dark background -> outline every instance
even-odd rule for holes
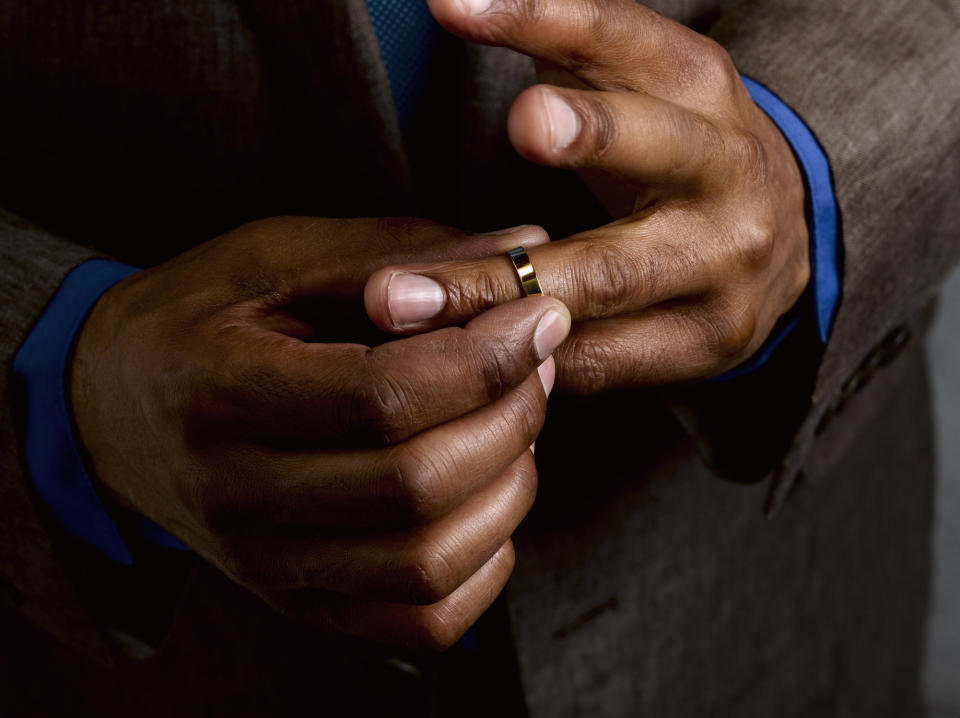
[[[939,491],[934,539],[935,565],[933,600],[928,631],[928,642],[925,674],[930,718],[960,718],[960,271],[956,271],[943,288],[939,315],[929,338],[930,360],[934,392],[934,406],[937,417]]]

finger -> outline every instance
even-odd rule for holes
[[[471,41],[508,47],[537,59],[563,68],[598,88],[639,88],[633,83],[647,76],[675,72],[675,65],[671,62],[680,39],[697,34],[631,0],[489,0],[429,0],[430,9],[437,21],[450,32]]]
[[[528,251],[543,292],[562,301],[575,321],[615,316],[638,311],[662,302],[711,290],[716,280],[714,248],[691,238],[707,235],[697,219],[680,209],[664,209],[641,220],[612,224]],[[473,261],[385,267],[370,278],[364,291],[367,314],[380,329],[395,333],[420,331],[461,322],[493,307],[524,295],[513,262],[504,255]],[[407,277],[415,277],[419,285],[431,280],[442,299],[429,313],[416,314],[406,303]]]
[[[268,586],[275,590],[317,588],[362,598],[429,605],[445,598],[485,564],[510,537],[532,505],[536,494],[536,471],[532,453],[524,452],[504,474],[451,513],[425,527],[412,531],[360,537],[353,535],[337,537],[309,535],[302,537],[279,535],[269,540],[257,540],[255,551],[267,558],[258,562],[244,562],[245,567],[236,578],[244,584]]]
[[[237,479],[226,484],[220,480],[202,496],[202,513],[220,532],[274,532],[277,527],[376,528],[380,531],[426,525],[451,511],[502,474],[533,443],[543,424],[547,396],[553,384],[554,364],[551,357],[532,376],[502,398],[460,418],[421,433],[391,448],[354,451],[295,453],[255,449],[238,456],[235,448],[225,460],[239,466]]]
[[[194,393],[187,399],[200,410],[186,409],[188,435],[200,443],[226,425],[241,436],[316,447],[380,446],[397,442],[487,404],[519,385],[546,359],[569,332],[569,312],[555,299],[537,297],[496,308],[471,320],[465,325],[384,344],[372,349],[358,345],[306,343],[285,336],[266,333],[242,326],[222,336],[224,356],[217,357],[224,368],[210,369],[208,394]]]
[[[723,136],[707,118],[646,94],[581,91],[544,85],[528,88],[515,102],[509,115],[508,128],[510,139],[520,154],[533,162],[567,169],[600,170],[613,174],[636,187],[651,186],[654,194],[664,186],[699,185],[719,173],[720,159],[723,155]]]
[[[374,344],[378,338],[367,324],[359,298],[365,281],[376,270],[392,262],[469,259],[506,251],[515,246],[533,247],[549,242],[548,234],[540,226],[526,225],[480,234],[470,234],[426,220],[400,217],[352,220],[324,220],[315,224],[320,229],[293,233],[295,241],[283,245],[280,260],[284,265],[275,272],[283,281],[274,281],[270,288],[280,287],[279,292],[267,291],[254,305],[259,326],[303,340],[332,342],[343,341]],[[336,241],[350,246],[351,252],[327,256],[330,246],[339,246],[323,236],[316,236],[318,232],[322,235],[337,232]],[[429,295],[422,295],[421,300],[429,302]]]
[[[700,380],[721,374],[747,359],[763,340],[755,319],[747,310],[720,311],[697,305],[657,308],[640,316],[606,319],[575,325],[568,340],[557,352],[557,386],[572,393],[585,394]]]
[[[296,591],[269,601],[281,611],[296,618],[337,633],[386,644],[405,646],[417,650],[444,650],[452,646],[485,612],[504,588],[514,566],[515,556],[512,542],[508,541],[472,576],[447,597],[434,604],[422,606],[359,600],[328,592]]]
[[[451,260],[483,256],[519,245],[532,247],[550,241],[544,229],[533,225],[524,225],[490,233],[472,234],[427,220],[407,217],[359,219],[339,219],[300,217],[275,217],[252,223],[224,236],[225,240],[235,236],[246,243],[245,263],[239,267],[236,282],[248,286],[255,295],[265,295],[275,303],[277,296],[284,302],[304,301],[318,296],[326,300],[333,298],[356,298],[367,278],[380,267],[410,258],[426,261],[443,258]],[[252,260],[261,273],[252,280],[248,274]],[[350,252],[331,253],[330,247],[350,247]]]

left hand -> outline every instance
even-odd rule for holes
[[[509,47],[535,58],[542,76],[565,86],[541,84],[524,91],[513,104],[508,123],[509,138],[520,154],[533,162],[581,172],[618,221],[529,251],[545,293],[564,301],[576,323],[566,343],[556,353],[558,386],[580,393],[699,379],[722,373],[744,361],[761,346],[778,320],[804,292],[810,273],[803,181],[791,151],[778,129],[752,101],[726,51],[713,41],[630,0],[494,0],[489,9],[471,14],[467,8],[482,5],[484,0],[429,0],[432,13],[445,28],[467,40]],[[461,322],[491,306],[523,295],[509,258],[499,256],[481,260],[388,267],[373,275],[366,288],[367,310],[374,322],[387,331],[406,333]],[[390,313],[389,279],[400,270],[431,277],[443,287],[447,303],[438,313],[412,323],[398,323]]]

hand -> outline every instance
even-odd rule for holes
[[[430,647],[447,647],[466,630],[497,596],[512,568],[510,536],[533,502],[537,479],[530,447],[542,425],[553,368],[550,354],[569,329],[569,314],[557,300],[543,298],[511,303],[480,315],[465,325],[377,346],[319,341],[325,333],[324,310],[337,311],[348,296],[359,306],[364,279],[381,264],[409,257],[482,255],[521,242],[535,244],[547,238],[538,227],[502,235],[470,237],[436,225],[399,220],[335,220],[280,218],[248,225],[117,284],[97,303],[79,338],[72,367],[72,403],[78,430],[96,475],[115,500],[164,526],[232,578],[283,611],[344,633],[378,641]]]
[[[529,251],[545,293],[563,300],[576,322],[569,339],[556,353],[558,386],[580,393],[699,379],[722,373],[745,360],[761,346],[775,324],[803,293],[810,274],[802,179],[788,144],[773,124],[751,100],[726,52],[718,44],[630,0],[496,0],[481,13],[482,0],[430,0],[431,11],[444,27],[468,40],[510,47],[537,59],[542,77],[561,78],[565,87],[538,84],[521,94],[512,107],[507,131],[516,150],[533,162],[582,172],[610,209],[626,206],[617,222]],[[418,331],[456,322],[522,294],[509,260],[498,257],[479,262],[414,265],[402,269],[436,279],[447,301],[435,314],[401,322],[391,314],[388,282],[399,268],[386,268],[372,278],[366,292],[368,313],[382,329],[394,332]]]

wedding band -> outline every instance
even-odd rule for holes
[[[517,247],[507,252],[512,262],[526,296],[542,296],[543,294],[534,268],[525,250],[521,247]]]

